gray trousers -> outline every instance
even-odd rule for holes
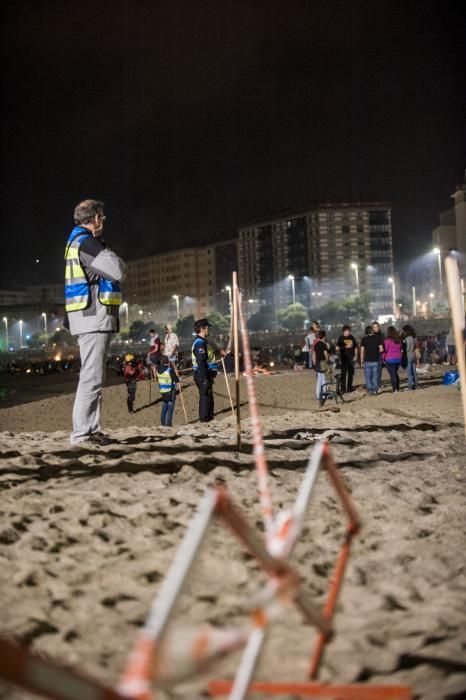
[[[101,332],[79,334],[78,339],[81,361],[81,367],[78,386],[73,409],[73,429],[70,435],[70,443],[75,444],[87,439],[92,434],[101,430],[101,408],[103,383],[105,378],[106,358],[111,336],[111,333]]]

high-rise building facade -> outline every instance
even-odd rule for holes
[[[456,250],[460,254],[458,257],[461,274],[466,277],[466,171],[465,173],[464,182],[456,186],[455,192],[451,196],[454,202],[454,207],[440,214],[440,225],[433,232],[433,243],[440,251],[442,258],[452,250]]]
[[[132,308],[138,305],[144,319],[150,315],[157,321],[159,316],[162,322],[175,321],[178,315],[207,315],[215,306],[215,261],[213,245],[200,248],[187,248],[170,253],[155,255],[128,261],[125,280],[123,286],[124,301]]]
[[[385,203],[371,202],[343,202],[311,206],[307,209],[257,221],[239,228],[239,280],[246,297],[257,299],[260,303],[271,302],[278,308],[286,306],[295,300],[312,309],[332,300],[359,293],[367,293],[371,298],[371,309],[374,315],[390,314],[393,310],[392,282],[393,268],[391,208]]]
[[[228,295],[224,287],[231,282],[231,271],[237,268],[237,241],[227,241],[213,244],[208,246],[182,249],[174,252],[151,256],[129,261],[123,286],[124,299],[131,311],[131,321],[139,315],[146,321],[150,316],[154,321],[173,322],[178,318],[191,314],[197,317],[204,317],[214,310],[228,311]]]

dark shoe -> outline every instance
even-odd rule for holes
[[[106,446],[114,443],[115,440],[104,434],[100,432],[95,433],[90,435],[89,442],[98,446]]]

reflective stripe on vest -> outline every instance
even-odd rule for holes
[[[169,368],[163,372],[157,372],[157,379],[159,384],[159,388],[161,393],[167,393],[171,391],[173,387],[173,382],[171,374]]]
[[[81,310],[85,309],[89,305],[90,299],[90,287],[84,271],[80,263],[79,256],[79,250],[82,242],[92,235],[88,230],[82,227],[76,227],[72,231],[68,240],[65,252],[65,308],[67,312]]]
[[[218,366],[215,360],[215,353],[213,349],[210,345],[206,344],[207,346],[207,361],[209,369],[216,371],[218,370]],[[206,342],[199,337],[194,340],[192,347],[192,366],[194,370],[198,370],[197,360],[194,353],[194,349],[197,342]]]
[[[122,293],[120,287],[118,283],[107,280],[103,278],[99,278],[99,292],[98,297],[100,302],[105,305],[113,305],[117,306],[121,305],[122,301]]]
[[[82,310],[88,307],[90,303],[90,286],[84,270],[81,265],[79,255],[80,248],[83,242],[92,235],[86,228],[78,226],[74,228],[69,237],[65,254],[65,308],[67,312]],[[122,302],[122,292],[119,284],[99,277],[98,284],[98,300],[104,305],[120,306]]]

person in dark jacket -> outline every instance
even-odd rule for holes
[[[194,325],[194,329],[196,336],[192,346],[192,364],[194,371],[194,379],[199,392],[199,418],[201,422],[208,422],[214,419],[214,410],[213,383],[218,370],[215,360],[215,354],[212,346],[208,343],[207,338],[209,334],[209,324],[207,319],[198,319]]]
[[[341,389],[342,393],[348,392],[349,393],[353,391],[353,381],[355,364],[357,360],[358,346],[356,339],[351,333],[351,328],[348,324],[342,327],[342,334],[339,338],[336,345],[336,350],[339,356],[341,367]]]

